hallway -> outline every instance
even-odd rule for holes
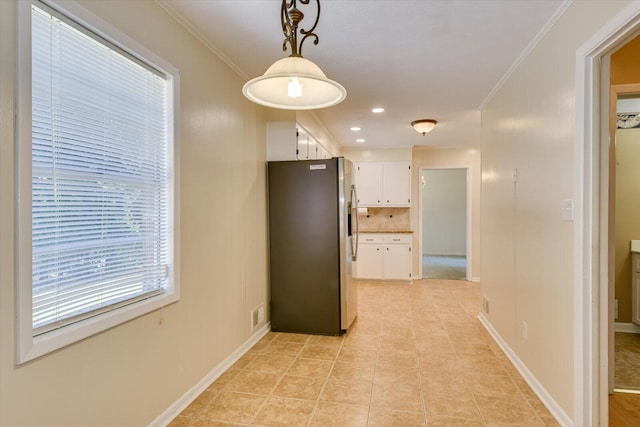
[[[399,284],[361,283],[359,287],[359,314],[353,329],[344,337],[328,337],[292,334],[269,333],[176,418],[170,425],[184,427],[233,425],[290,426],[475,426],[498,425],[523,426],[557,426],[557,423],[481,325],[476,318],[480,304],[480,284],[463,281],[419,280],[410,285]]]

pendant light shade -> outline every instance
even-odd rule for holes
[[[420,120],[412,121],[411,125],[417,132],[422,134],[423,136],[430,132],[436,127],[437,121],[430,119],[422,119]]]
[[[327,78],[320,68],[312,62],[302,57],[288,57],[279,60],[269,67],[263,75],[253,79],[246,83],[243,88],[243,94],[252,102],[269,107],[282,109],[303,110],[323,108],[335,105],[343,101],[346,97],[346,90],[341,84]]]
[[[281,109],[298,110],[318,109],[333,106],[343,101],[346,97],[346,90],[341,84],[328,78],[316,64],[302,57],[301,51],[304,41],[309,37],[313,39],[314,44],[318,44],[318,37],[314,32],[318,22],[320,13],[320,0],[314,0],[317,7],[317,14],[312,27],[308,29],[300,28],[301,39],[298,44],[298,26],[304,15],[297,7],[297,0],[282,0],[281,9],[281,25],[285,40],[283,44],[283,50],[287,50],[287,45],[292,49],[289,57],[281,59],[272,64],[263,75],[247,82],[243,87],[243,94],[252,102],[269,107]],[[312,0],[300,0],[301,5],[309,5]]]

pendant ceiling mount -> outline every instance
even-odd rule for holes
[[[282,31],[285,38],[283,44],[283,51],[291,50],[289,57],[281,59],[272,64],[262,76],[252,79],[243,86],[243,94],[254,103],[274,108],[294,110],[304,110],[324,108],[338,104],[346,98],[346,90],[341,84],[328,78],[317,65],[302,56],[302,47],[307,38],[313,39],[313,43],[317,45],[319,40],[315,30],[319,20],[320,12],[320,0],[314,0],[317,7],[316,17],[312,27],[307,30],[298,26],[305,16],[297,6],[298,0],[282,0],[281,11],[281,19]],[[299,0],[301,5],[309,5],[313,0]]]

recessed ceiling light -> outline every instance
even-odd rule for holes
[[[351,127],[350,130],[353,131],[360,131],[361,129],[360,127],[354,126],[355,127]]]
[[[370,110],[374,113],[381,113],[385,111],[384,108],[380,107],[377,107]]]
[[[366,140],[361,138],[360,139],[356,139],[356,142],[360,143],[364,143]]]

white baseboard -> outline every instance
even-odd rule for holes
[[[486,329],[503,351],[538,397],[560,424],[564,427],[574,427],[574,423],[571,419],[558,404],[529,370],[523,362],[518,357],[515,353],[494,328],[484,314],[480,313],[477,317]]]
[[[627,323],[615,322],[614,327],[614,331],[617,332],[629,333],[640,334],[640,326],[637,325],[633,323]]]
[[[149,427],[165,427],[202,393],[206,389],[221,375],[270,331],[270,321],[258,330],[246,341],[219,364],[215,367],[203,378],[170,406],[152,422],[149,425]]]
[[[478,283],[480,282],[480,278],[478,277],[472,277],[470,280],[471,282]]]

